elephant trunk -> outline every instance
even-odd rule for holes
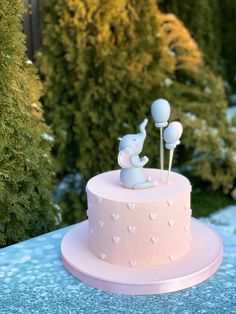
[[[146,128],[145,130],[148,121],[149,120],[145,119],[144,120],[139,126],[140,133],[145,140],[146,137]]]

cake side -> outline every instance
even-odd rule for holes
[[[119,171],[112,171],[104,173],[94,177],[88,182],[87,187],[89,227],[89,238],[90,248],[97,257],[105,261],[122,266],[137,267],[147,267],[160,265],[173,262],[185,255],[189,248],[191,239],[191,229],[190,222],[191,214],[190,203],[191,185],[187,178],[176,173],[172,173],[172,178],[170,186],[160,180],[160,170],[154,169],[146,169],[147,175],[151,177],[158,182],[158,186],[145,190],[136,191],[122,188],[119,183]]]

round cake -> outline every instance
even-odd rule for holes
[[[190,247],[191,237],[191,203],[190,199],[191,191],[191,185],[188,179],[182,175],[172,172],[170,184],[166,183],[167,175],[167,171],[164,171],[164,181],[160,180],[161,175],[159,169],[145,169],[146,174],[150,177],[150,179],[157,182],[157,186],[151,188],[138,190],[132,189],[127,189],[121,186],[120,181],[120,170],[112,171],[100,174],[90,179],[86,187],[88,203],[89,233],[89,243],[91,251],[99,258],[107,262],[118,265],[128,267],[148,267],[161,265],[173,262],[179,259],[185,255]]]

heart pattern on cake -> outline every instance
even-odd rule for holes
[[[130,233],[134,233],[136,229],[135,226],[130,226],[129,225],[128,230]]]
[[[188,229],[188,225],[185,225],[184,229],[187,233]]]
[[[135,207],[135,203],[128,203],[127,206],[130,210],[134,209]]]
[[[106,256],[104,253],[100,253],[101,260],[102,258],[104,260]]]
[[[174,220],[172,219],[171,218],[168,222],[168,223],[171,228],[174,224]]]
[[[188,210],[189,209],[189,205],[187,204],[184,205],[185,210]]]
[[[157,217],[157,213],[155,212],[156,213],[152,212],[154,213],[150,213],[149,216],[151,220],[156,220]]]
[[[101,203],[102,199],[101,197],[97,196],[98,203]]]
[[[135,267],[137,263],[137,261],[135,260],[131,260],[133,259],[129,260],[129,262],[130,266]]]
[[[170,261],[174,261],[175,259],[175,254],[170,254],[169,257]]]
[[[98,222],[101,228],[102,227],[103,227],[104,224],[102,220],[99,220]]]
[[[169,206],[172,206],[173,205],[173,201],[172,200],[168,200],[167,202]]]
[[[120,240],[121,239],[117,236],[113,236],[113,242],[116,244],[118,244]]]
[[[119,219],[119,215],[116,213],[114,213],[112,215],[111,214],[112,220],[117,221]]]
[[[159,237],[158,236],[155,236],[151,237],[151,241],[154,245],[155,244],[159,241]]]
[[[94,232],[92,228],[90,228],[90,234],[92,235]]]

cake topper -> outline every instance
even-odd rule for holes
[[[180,145],[180,140],[179,140],[182,134],[183,130],[182,124],[180,122],[174,121],[175,122],[171,122],[168,127],[164,130],[164,135],[165,147],[170,150],[169,160],[168,175],[167,179],[167,183],[170,184],[170,174],[172,165],[174,150],[179,143]]]
[[[170,116],[170,105],[168,101],[164,99],[158,99],[153,102],[151,108],[151,113],[153,118],[155,122],[155,126],[160,129],[160,158],[161,178],[161,182],[163,179],[164,157],[163,140],[163,128],[167,126],[168,124],[168,120]]]
[[[120,141],[119,146],[118,163],[121,168],[120,175],[120,181],[123,187],[133,189],[141,189],[153,187],[157,185],[157,181],[150,181],[148,177],[147,177],[143,168],[148,162],[148,158],[145,156],[140,159],[139,155],[142,151],[144,142],[146,138],[146,126],[148,121],[146,118],[139,126],[140,133],[134,134],[129,134],[119,139]]]

